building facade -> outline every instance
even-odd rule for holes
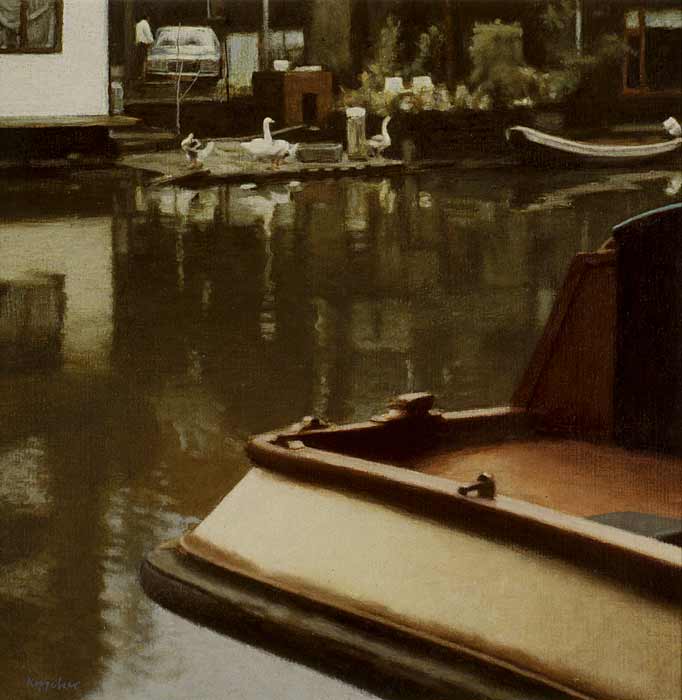
[[[108,7],[108,0],[0,0],[0,117],[35,117],[100,116],[109,114]]]

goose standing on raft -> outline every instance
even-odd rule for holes
[[[204,144],[200,140],[195,138],[192,132],[181,142],[181,148],[185,153],[191,169],[202,169],[204,160],[213,152],[216,142],[210,141]]]
[[[274,123],[273,118],[267,117],[263,120],[263,138],[255,138],[248,142],[241,142],[241,148],[249,154],[253,159],[261,161],[271,161],[273,168],[278,167],[286,157],[295,152],[295,150],[288,141],[281,139],[273,140],[270,130],[270,124]]]
[[[391,140],[387,128],[391,118],[390,116],[385,116],[382,122],[381,133],[372,137],[365,142],[372,156],[381,156],[384,150],[388,148],[391,144]]]

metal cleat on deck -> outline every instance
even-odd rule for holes
[[[293,433],[303,433],[308,431],[328,428],[331,425],[326,421],[318,417],[308,415],[310,416],[305,416],[297,423],[292,426],[288,432]]]
[[[484,472],[479,475],[476,482],[458,488],[458,492],[460,495],[467,496],[471,493],[475,493],[479,498],[490,499],[494,499],[496,494],[496,484],[494,475]]]
[[[309,415],[303,417],[301,420],[279,431],[275,442],[280,445],[285,446],[289,449],[296,450],[302,449],[306,446],[303,441],[295,439],[295,435],[300,435],[309,432],[319,430],[324,430],[332,426],[330,423],[318,417]]]
[[[434,395],[428,392],[416,392],[399,395],[388,403],[388,412],[371,417],[371,421],[380,423],[400,420],[433,417],[440,417],[440,412],[433,409],[434,399]]]

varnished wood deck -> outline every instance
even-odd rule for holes
[[[535,441],[514,441],[472,449],[450,451],[423,457],[410,465],[418,471],[463,482],[474,481],[480,472],[492,472],[496,478],[498,492],[503,495],[582,517],[617,511],[636,511],[668,517],[682,517],[682,459],[648,453],[633,452],[607,445],[599,445],[579,441],[546,439]]]

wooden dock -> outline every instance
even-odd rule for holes
[[[83,115],[79,116],[6,116],[0,117],[0,129],[76,129],[101,127],[106,128],[120,128],[136,126],[140,121],[139,119],[122,115]]]
[[[405,171],[405,166],[402,160],[379,158],[362,161],[344,160],[338,163],[303,163],[296,161],[286,163],[276,169],[267,164],[250,160],[246,154],[242,154],[235,142],[226,141],[217,143],[215,150],[207,159],[202,170],[191,170],[184,154],[178,149],[174,151],[132,154],[118,158],[117,164],[157,175],[148,184],[156,185],[222,182],[252,182],[257,183],[269,181],[353,176],[357,175],[376,176],[401,173]]]

